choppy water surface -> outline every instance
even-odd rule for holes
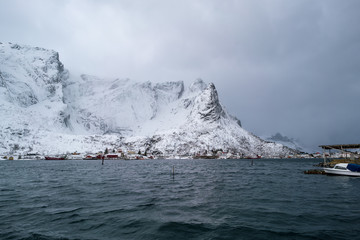
[[[100,161],[0,161],[0,239],[168,239],[360,239],[360,178],[340,177],[332,177],[321,175],[304,175],[303,171],[311,168],[318,160],[254,160],[254,165],[250,166],[250,160],[160,160],[138,161],[108,161],[102,166]],[[171,176],[174,165],[175,175]]]

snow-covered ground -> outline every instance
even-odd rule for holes
[[[0,132],[0,154],[36,152],[43,154],[54,154],[70,152],[95,152],[107,148],[121,148],[126,150],[154,152],[165,155],[193,155],[216,150],[236,152],[245,156],[283,156],[295,152],[281,144],[266,142],[243,129],[238,119],[230,115],[221,104],[215,86],[203,82],[200,78],[187,87],[182,81],[152,84],[151,82],[137,82],[127,79],[107,79],[89,75],[73,76],[65,70],[55,51],[7,43],[0,43],[0,111],[1,115]]]

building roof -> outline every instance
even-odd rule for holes
[[[341,144],[339,145],[322,145],[318,146],[324,149],[336,149],[340,150],[345,149],[353,149],[360,148],[360,144]]]

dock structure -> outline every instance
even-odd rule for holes
[[[351,149],[355,149],[360,148],[360,144],[341,144],[339,145],[322,145],[318,146],[325,150],[338,149],[336,150]]]
[[[330,154],[330,150],[339,150],[346,154],[346,159],[347,157],[348,152],[349,154],[351,159],[354,160],[355,156],[356,153],[349,151],[346,150],[351,149],[360,149],[360,144],[339,144],[337,145],[320,145],[319,148],[320,146],[323,150],[324,164],[326,164],[326,156],[325,151],[328,150],[329,150],[329,156]],[[357,155],[359,155],[358,153]]]

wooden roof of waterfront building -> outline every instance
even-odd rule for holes
[[[336,149],[340,150],[345,149],[355,149],[360,148],[360,144],[341,144],[339,145],[322,145],[318,146],[324,149]]]

